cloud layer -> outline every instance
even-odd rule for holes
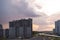
[[[30,2],[27,0],[0,0],[1,3],[0,4],[1,8],[0,6],[1,10],[0,8],[0,15],[1,13],[0,18],[0,22],[2,23],[7,22],[11,20],[14,20],[26,17],[35,17],[40,16],[40,15],[36,13],[34,9],[32,4],[30,3],[35,1],[30,1]],[[35,3],[34,6],[35,7],[39,7],[38,6],[36,3],[37,6],[35,6]]]
[[[48,16],[44,13],[36,11],[41,9],[41,7],[37,2],[36,4],[35,0],[0,0],[0,23],[4,23],[6,24],[3,25],[6,29],[7,27],[9,25],[5,23],[11,21],[13,20],[17,20],[23,18],[28,18],[26,17],[30,18],[28,17],[33,17],[33,25],[35,26],[34,29],[35,30],[40,31],[45,30],[52,30],[54,27],[54,21],[55,23],[56,19],[60,19],[59,16],[60,18],[60,13],[58,14],[54,14],[50,16]],[[35,28],[36,28],[37,29],[35,29]]]

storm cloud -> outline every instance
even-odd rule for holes
[[[33,23],[37,28],[37,26],[39,27],[35,30],[39,30],[39,31],[43,29],[44,31],[44,29],[47,30],[49,30],[46,28],[53,28],[48,26],[51,24],[49,23],[48,19],[49,17],[44,13],[36,11],[41,9],[41,8],[40,4],[36,3],[35,0],[0,0],[0,23],[2,23],[4,28],[10,27],[9,26],[7,22],[14,20],[17,20],[23,18],[28,18],[32,17],[33,19]],[[34,27],[34,29],[35,29],[35,28]]]
[[[28,17],[35,17],[39,16],[41,15],[37,14],[33,8],[32,4],[30,4],[32,3],[27,0],[0,0],[0,23],[8,22],[9,21],[18,19]],[[38,6],[37,4],[36,8]]]

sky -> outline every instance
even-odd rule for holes
[[[9,21],[22,19],[23,18],[32,18],[33,20],[33,30],[36,31],[48,31],[46,30],[50,31],[53,30],[55,26],[54,23],[55,21],[60,19],[59,16],[60,18],[59,14],[60,16],[60,7],[59,3],[60,5],[60,0],[0,0],[0,24],[4,24],[3,25],[4,30],[6,27],[7,29],[9,25],[8,24]]]

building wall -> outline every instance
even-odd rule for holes
[[[58,22],[55,22],[55,32],[58,33],[58,26],[59,28]]]
[[[9,32],[9,38],[15,38],[16,37],[15,28],[16,27],[10,27]]]
[[[8,38],[9,38],[9,29],[5,29],[5,37]]]
[[[19,37],[24,37],[24,28],[23,27],[19,27]]]
[[[57,28],[58,30],[57,29],[59,35],[60,33],[60,21],[58,24],[59,27]]]
[[[3,29],[1,23],[0,26],[0,37],[3,37]]]
[[[10,22],[9,23],[9,28],[10,26],[9,31],[9,36],[12,37],[16,37],[14,36],[19,37],[23,37],[21,38],[28,37],[32,37],[32,19],[20,19],[22,20],[18,20]],[[12,34],[13,34],[13,35],[12,36]]]
[[[0,29],[0,37],[3,37],[3,29]]]
[[[19,27],[16,27],[15,32],[16,30],[15,34],[16,32],[16,37],[19,37]]]
[[[60,35],[60,20],[59,20],[55,22],[55,30],[54,30],[57,35]]]
[[[27,27],[26,29],[27,29],[26,33],[27,35],[25,36],[29,37],[32,37],[32,34],[31,27]]]

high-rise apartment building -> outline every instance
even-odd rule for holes
[[[59,20],[55,22],[55,29],[53,30],[55,34],[60,35],[60,20]]]
[[[20,31],[19,32],[19,36],[26,38],[24,37],[28,38],[26,37],[32,37],[32,19],[21,19],[19,24],[20,24],[19,30],[22,30]]]
[[[29,38],[32,37],[32,19],[29,18],[29,19],[21,19],[21,20],[16,20],[16,21],[9,22],[9,36],[11,36],[12,35],[13,37]],[[13,35],[12,34],[13,34]]]
[[[16,21],[11,21],[13,22],[9,22],[9,38],[15,38],[16,37],[15,28],[16,28],[14,22]]]

